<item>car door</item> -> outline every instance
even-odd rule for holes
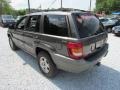
[[[64,47],[64,43],[66,43],[65,38],[68,38],[70,36],[69,27],[67,20],[68,20],[66,15],[45,15],[44,18],[44,23],[42,27],[43,27],[43,32],[44,34],[42,35],[41,42],[45,45],[52,48],[52,49],[56,50],[59,54],[64,54],[62,55],[66,54],[66,47]]]
[[[25,43],[24,44],[25,48],[27,51],[28,52],[33,55],[35,53],[34,46],[34,39],[35,33],[39,32],[40,22],[40,16],[36,15],[32,16],[29,16],[29,19],[25,28],[23,36],[23,39]]]
[[[13,40],[17,46],[22,47],[20,48],[24,48],[23,42],[24,44],[23,36],[23,32],[25,27],[25,23],[27,19],[27,17],[23,17],[23,19],[22,17],[16,25],[16,28],[12,31],[13,39]]]

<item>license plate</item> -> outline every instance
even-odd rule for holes
[[[104,40],[102,40],[97,42],[96,43],[96,48],[98,48],[102,46],[104,42]]]

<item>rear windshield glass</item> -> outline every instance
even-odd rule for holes
[[[76,13],[77,14],[73,14],[76,25],[78,29],[78,32],[81,38],[89,37],[90,36],[99,34],[103,32],[104,30],[103,26],[100,22],[98,18],[91,14],[87,13],[82,14]]]
[[[12,15],[3,15],[2,18],[6,20],[7,18],[7,20],[14,19]]]

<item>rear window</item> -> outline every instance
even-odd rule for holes
[[[102,25],[97,17],[91,14],[87,13],[82,14],[76,13],[77,14],[73,14],[74,18],[78,31],[78,32],[80,36],[80,38],[83,38],[88,37],[94,35],[100,34],[100,33],[104,32],[104,28],[103,25]]]
[[[109,20],[107,19],[100,19],[101,22],[107,22]]]
[[[2,15],[2,18],[5,19],[14,19],[12,15]]]

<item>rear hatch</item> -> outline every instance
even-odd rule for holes
[[[105,46],[107,39],[108,36],[104,29],[103,25],[102,24],[97,17],[89,13],[81,13],[83,14],[79,13],[74,13],[76,14],[73,14],[74,19],[76,27],[77,27],[77,30],[79,35],[80,41],[83,45],[83,56],[85,57],[89,57],[95,53],[96,53],[101,50]]]

